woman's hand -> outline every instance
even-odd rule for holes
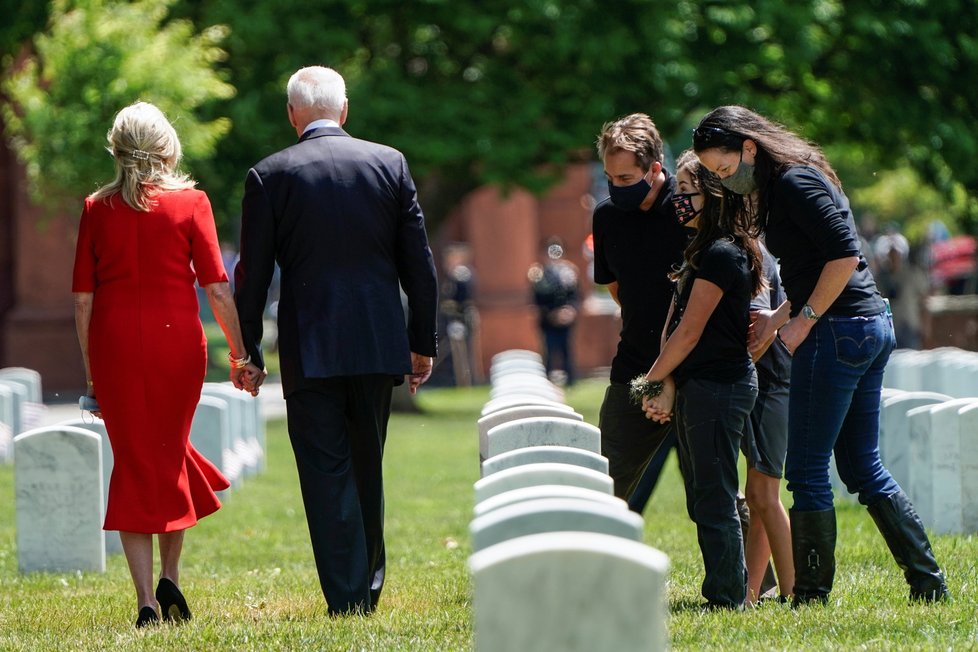
[[[751,323],[748,330],[748,350],[753,354],[769,345],[774,338],[777,332],[777,327],[774,320],[775,311],[771,310],[751,310],[750,315]]]
[[[90,398],[97,401],[95,393],[93,384],[89,380],[87,395]],[[89,412],[96,418],[103,419],[102,413],[101,409]]]
[[[643,398],[642,407],[646,414],[646,418],[650,419],[659,423],[666,423],[671,421],[675,401],[676,389],[675,383],[672,377],[668,376],[663,380],[664,384],[662,391],[658,396],[650,398],[648,397]]]
[[[813,321],[801,316],[796,316],[778,330],[778,335],[790,355],[794,355],[795,351],[807,337],[814,323]]]

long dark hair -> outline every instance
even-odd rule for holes
[[[755,112],[741,106],[729,105],[716,108],[701,119],[700,123],[693,132],[693,149],[698,153],[715,148],[725,151],[741,151],[744,140],[748,138],[756,142],[755,176],[758,186],[756,213],[755,217],[758,228],[763,229],[767,222],[770,190],[772,183],[791,166],[810,166],[818,169],[841,191],[842,185],[837,175],[818,146],[798,136],[782,125],[774,122]]]
[[[696,234],[684,252],[684,267],[671,275],[672,280],[683,283],[682,277],[699,268],[699,259],[704,249],[718,239],[727,239],[745,252],[748,258],[751,275],[752,296],[757,295],[765,286],[765,278],[763,274],[763,264],[759,247],[751,232],[751,212],[746,198],[726,190],[719,182],[719,178],[703,166],[692,149],[687,149],[679,156],[676,166],[676,174],[685,169],[689,172],[695,187],[703,196],[704,204],[696,225]]]

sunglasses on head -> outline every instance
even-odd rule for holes
[[[698,150],[706,148],[710,146],[737,144],[742,143],[745,137],[741,135],[721,127],[709,126],[700,126],[692,130],[692,137],[694,149]]]

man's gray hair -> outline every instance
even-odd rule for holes
[[[287,95],[289,104],[296,109],[312,107],[330,114],[340,115],[346,102],[346,92],[345,83],[341,75],[331,68],[320,66],[311,66],[300,69],[292,75],[287,84]]]

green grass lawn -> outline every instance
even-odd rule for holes
[[[223,509],[187,533],[182,583],[196,618],[185,626],[134,631],[135,601],[123,556],[110,556],[106,574],[18,574],[15,544],[12,466],[0,466],[0,650],[463,650],[472,648],[470,588],[465,562],[471,551],[467,536],[478,462],[475,420],[488,394],[485,388],[466,390],[424,390],[419,397],[425,413],[392,417],[386,461],[388,580],[379,611],[373,617],[329,620],[315,574],[291,451],[282,421],[269,424],[267,470],[230,494]],[[764,650],[775,649],[978,649],[975,596],[978,543],[972,536],[934,537],[936,553],[947,571],[954,602],[942,606],[908,606],[906,585],[865,510],[848,502],[839,506],[838,573],[830,607],[796,610],[771,603],[745,613],[698,613],[702,565],[693,528],[685,513],[682,490],[673,458],[646,514],[646,542],[669,554],[670,633],[674,649]],[[604,383],[587,380],[568,392],[567,401],[595,424]],[[580,623],[588,614],[569,614],[567,621]]]

